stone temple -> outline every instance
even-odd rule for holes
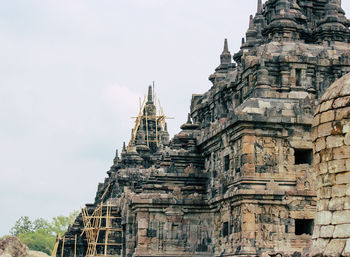
[[[340,0],[267,0],[264,4],[259,0],[256,15],[250,17],[249,26],[239,51],[232,56],[225,41],[219,65],[209,79],[213,85],[205,94],[193,94],[187,122],[181,126],[181,131],[170,140],[164,115],[156,106],[151,86],[136,120],[129,145],[124,145],[121,156],[117,154],[104,182],[99,184],[94,204],[87,204],[63,238],[58,239],[56,256],[116,256],[131,257],[162,256],[166,257],[191,256],[267,256],[297,256],[314,254],[318,256],[349,256],[343,247],[350,249],[350,241],[345,239],[349,226],[343,226],[341,222],[349,224],[350,214],[348,210],[341,214],[336,212],[349,206],[349,188],[340,181],[349,180],[349,176],[338,177],[335,171],[330,176],[324,169],[339,169],[336,165],[328,164],[327,154],[338,150],[327,150],[326,140],[335,140],[334,147],[342,140],[338,138],[344,128],[336,130],[328,121],[322,113],[337,107],[325,106],[327,99],[317,108],[319,115],[313,120],[313,116],[324,92],[337,80],[350,71],[350,22],[345,16]],[[332,179],[340,184],[332,186],[323,184]],[[340,223],[331,223],[336,215]],[[343,235],[343,239],[335,239],[339,233]],[[341,168],[350,171],[350,164]],[[336,251],[328,250],[339,247],[343,249]],[[317,131],[312,133],[313,122]],[[333,100],[337,95],[329,96]],[[337,197],[332,197],[333,190]]]

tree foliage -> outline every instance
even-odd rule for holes
[[[55,243],[56,238],[59,234],[63,235],[67,229],[69,225],[73,224],[75,219],[78,214],[78,211],[76,211],[67,216],[63,216],[63,215],[52,218],[50,222],[42,218],[36,219],[32,222],[28,216],[20,217],[10,231],[10,234],[17,237],[32,250],[44,252],[50,255]]]
[[[34,232],[21,234],[18,237],[22,243],[26,244],[27,245],[29,249],[46,253],[50,255],[53,248],[55,244],[56,238],[55,236],[48,231],[44,229],[39,229]]]
[[[11,228],[10,233],[11,235],[15,236],[19,236],[20,234],[29,233],[33,232],[33,225],[28,216],[22,216],[16,221],[15,225]]]

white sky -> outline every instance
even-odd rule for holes
[[[147,86],[154,80],[156,84],[156,90],[166,114],[176,118],[167,122],[171,135],[179,131],[179,127],[186,119],[192,93],[202,93],[210,88],[208,77],[219,64],[219,56],[222,51],[224,38],[228,37],[231,53],[237,52],[248,25],[249,15],[256,12],[256,0],[51,0],[2,0],[0,4],[0,183],[0,236],[6,234],[20,216],[29,216],[33,219],[41,217],[50,218],[61,214],[65,215],[89,202],[93,202],[98,183],[103,181],[114,157],[116,148],[121,149],[122,141],[128,141],[133,124],[130,117],[136,115],[138,108],[138,97],[147,93]],[[343,1],[343,8],[350,14],[350,1]]]

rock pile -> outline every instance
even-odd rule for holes
[[[12,237],[8,237],[1,239],[0,240],[0,257],[48,257],[48,255],[44,253],[36,251],[29,251],[28,247],[25,245],[16,237],[10,236]]]

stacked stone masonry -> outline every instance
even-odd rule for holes
[[[284,256],[298,256],[308,253],[312,244],[312,234],[316,212],[316,185],[321,184],[316,178],[312,163],[318,163],[316,171],[325,169],[320,153],[313,158],[312,126],[313,114],[321,96],[333,82],[350,72],[350,22],[346,17],[339,0],[268,0],[264,4],[258,0],[257,13],[249,18],[249,27],[239,51],[232,56],[225,39],[224,49],[220,57],[220,64],[209,78],[213,85],[206,93],[193,95],[187,122],[181,127],[181,131],[170,140],[166,124],[159,127],[151,87],[142,117],[132,132],[132,137],[128,147],[124,146],[121,155],[117,154],[104,182],[99,184],[94,204],[87,205],[90,214],[100,203],[111,204],[117,208],[122,218],[119,225],[122,229],[120,241],[120,255],[125,257],[168,256],[255,256],[280,253]],[[322,188],[328,207],[317,218],[326,224],[316,223],[316,233],[341,235],[345,230],[345,220],[350,210],[337,214],[346,203],[344,183],[338,186]],[[320,126],[317,130],[329,137],[317,139],[315,149],[318,153],[330,146],[338,147],[344,140],[335,132],[343,128],[333,126],[340,114],[336,111],[325,112],[331,107],[324,102],[319,112]],[[78,257],[85,256],[87,243],[81,214],[66,234],[64,243],[60,241],[57,256],[74,257],[76,234],[78,239],[76,250]],[[339,158],[327,164],[334,172],[323,179],[330,182],[349,179],[337,169],[345,171],[347,162]],[[344,145],[343,149],[333,150],[334,155],[341,155],[348,150]],[[322,238],[315,241],[320,244],[328,239]],[[109,251],[108,256],[120,256]]]
[[[314,159],[315,171],[317,174],[317,194],[318,198],[316,219],[313,238],[314,254],[321,254],[325,256],[350,256],[350,73],[335,82],[326,92],[323,96],[314,116],[314,125],[312,133],[312,138],[314,142]]]

